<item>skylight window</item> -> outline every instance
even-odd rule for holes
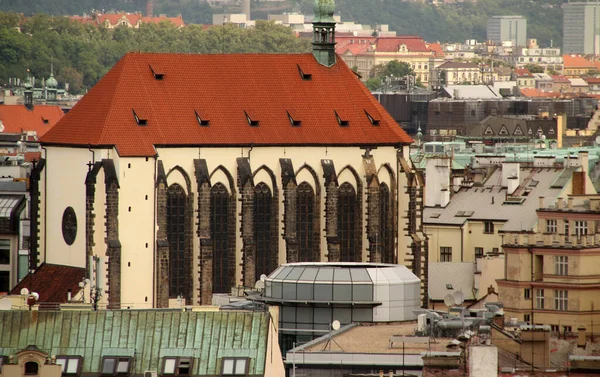
[[[151,70],[156,80],[163,80],[164,76],[164,72],[159,68],[155,65],[150,65]]]
[[[433,214],[429,217],[432,218],[439,218],[440,216],[440,214],[438,213],[434,214]]]
[[[249,112],[244,111],[244,113],[246,117],[247,121],[250,126],[255,127],[259,126],[259,120],[255,119],[252,118],[248,113]]]
[[[297,64],[298,70],[302,79],[307,81],[312,80],[312,74],[304,72],[301,68],[299,64],[298,66]]]
[[[205,127],[209,126],[210,125],[210,121],[207,117],[206,115],[202,114],[197,110],[194,111],[194,112],[199,125]]]
[[[371,123],[373,125],[378,126],[380,122],[379,119],[376,119],[372,116],[365,110],[364,110],[367,117]]]
[[[300,120],[296,119],[291,115],[289,111],[287,111],[287,115],[291,125],[294,126],[301,126],[301,122],[302,123]]]
[[[347,120],[342,119],[338,113],[338,112],[334,110],[335,115],[339,125],[343,127],[345,127],[349,126],[349,121]]]
[[[141,112],[139,111],[133,110],[132,109],[135,120],[138,125],[147,125],[147,121],[148,121],[147,117],[143,116]]]

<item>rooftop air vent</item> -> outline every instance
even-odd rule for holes
[[[251,116],[247,111],[244,111],[247,121],[250,126],[255,127],[259,126],[259,120],[255,119],[257,118]]]
[[[132,111],[136,122],[139,125],[147,125],[147,123],[148,119],[138,110],[133,109]]]
[[[295,117],[288,111],[287,110],[287,115],[291,125],[296,127],[301,126],[301,120],[300,120]]]
[[[206,115],[200,111],[196,110],[194,112],[199,125],[205,127],[209,126],[210,125],[210,121]]]
[[[301,69],[300,65],[297,65],[299,73],[303,81],[304,80],[312,80],[312,74],[308,73],[306,73]]]
[[[164,73],[160,68],[155,65],[150,65],[151,70],[156,80],[163,80],[165,74]]]
[[[380,123],[379,119],[376,119],[372,116],[365,110],[364,110],[367,117],[371,123],[373,125],[378,126]]]
[[[345,119],[342,118],[337,111],[334,110],[335,115],[338,123],[340,126],[345,127],[349,126],[349,121]]]

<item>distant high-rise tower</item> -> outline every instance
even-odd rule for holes
[[[148,0],[146,4],[146,16],[149,17],[153,17],[153,2],[152,0]]]
[[[487,39],[492,41],[496,44],[500,44],[505,41],[512,41],[515,46],[526,46],[527,36],[527,20],[522,16],[494,16],[488,19],[487,28]]]
[[[600,0],[588,0],[584,1],[581,0],[577,1],[569,1],[569,3],[563,5],[564,14],[563,25],[563,52],[569,54],[573,53],[582,54],[600,54]]]
[[[246,18],[247,20],[251,20],[250,4],[250,0],[243,0],[242,5],[242,13],[246,14]]]

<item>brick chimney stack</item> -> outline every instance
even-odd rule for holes
[[[149,17],[153,17],[153,2],[152,0],[148,0],[146,4],[146,16]]]

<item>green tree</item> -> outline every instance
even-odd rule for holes
[[[532,64],[527,64],[523,67],[527,69],[532,73],[544,73],[544,71],[545,71],[543,67],[539,65],[531,63]]]

